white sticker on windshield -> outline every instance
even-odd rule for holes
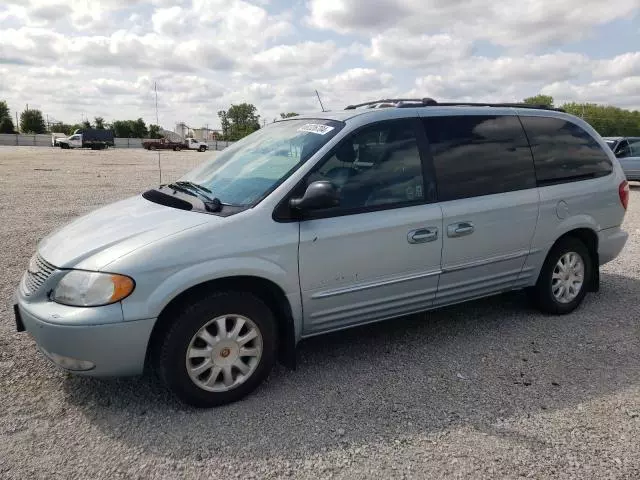
[[[315,133],[317,134],[324,135],[332,131],[335,127],[330,126],[321,124],[306,124],[298,129],[298,131]]]

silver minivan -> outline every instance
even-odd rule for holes
[[[29,331],[46,357],[65,370],[84,375],[117,376],[142,374],[148,366],[183,402],[204,408],[235,401],[250,393],[265,379],[276,360],[294,368],[296,344],[307,337],[523,288],[542,312],[565,315],[578,307],[587,292],[599,289],[599,267],[618,256],[628,237],[621,228],[629,197],[627,180],[611,149],[585,121],[560,111],[515,104],[442,104],[430,99],[400,101],[391,99],[275,122],[244,138],[174,183],[159,186],[81,217],[41,241],[17,290],[14,309],[18,331]]]

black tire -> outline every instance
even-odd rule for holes
[[[181,151],[181,147],[176,146],[175,148],[174,146],[174,151]]]
[[[275,320],[272,312],[263,301],[251,294],[240,292],[218,292],[194,303],[187,304],[179,313],[163,338],[157,352],[156,369],[161,380],[179,400],[194,407],[203,408],[218,406],[237,401],[249,394],[259,386],[270,373],[276,357],[277,340]],[[191,340],[201,327],[214,318],[232,314],[243,315],[252,321],[261,333],[263,350],[259,361],[254,371],[244,382],[229,390],[221,392],[211,392],[197,386],[187,372],[186,356]]]
[[[206,151],[206,147],[204,146],[200,146],[199,149],[200,152],[202,152]]]
[[[582,302],[588,290],[592,277],[592,261],[590,252],[583,242],[576,238],[572,237],[565,237],[555,244],[547,256],[540,273],[535,287],[530,290],[530,296],[536,307],[543,312],[558,315],[568,314],[576,309]],[[563,255],[570,252],[576,253],[581,257],[584,267],[584,275],[582,285],[580,290],[575,298],[569,302],[565,303],[560,302],[553,294],[552,283],[552,277],[557,264]]]

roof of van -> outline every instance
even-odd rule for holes
[[[489,112],[500,114],[513,114],[516,109],[520,114],[524,109],[538,115],[542,113],[552,116],[563,116],[568,115],[559,109],[549,108],[542,106],[535,106],[523,104],[477,104],[469,103],[424,105],[417,104],[406,104],[402,107],[398,106],[390,106],[379,108],[348,108],[344,110],[309,113],[302,114],[295,117],[290,117],[284,120],[305,119],[323,119],[341,121],[346,121],[352,118],[365,115],[372,116],[386,117],[389,111],[393,111],[399,109],[404,109],[417,110],[437,116],[440,116],[448,113],[461,115],[476,114],[480,111]]]

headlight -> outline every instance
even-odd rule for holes
[[[135,283],[131,278],[123,275],[75,270],[72,270],[63,277],[53,291],[51,299],[56,302],[65,305],[87,307],[107,305],[120,301],[130,295],[134,289]]]

